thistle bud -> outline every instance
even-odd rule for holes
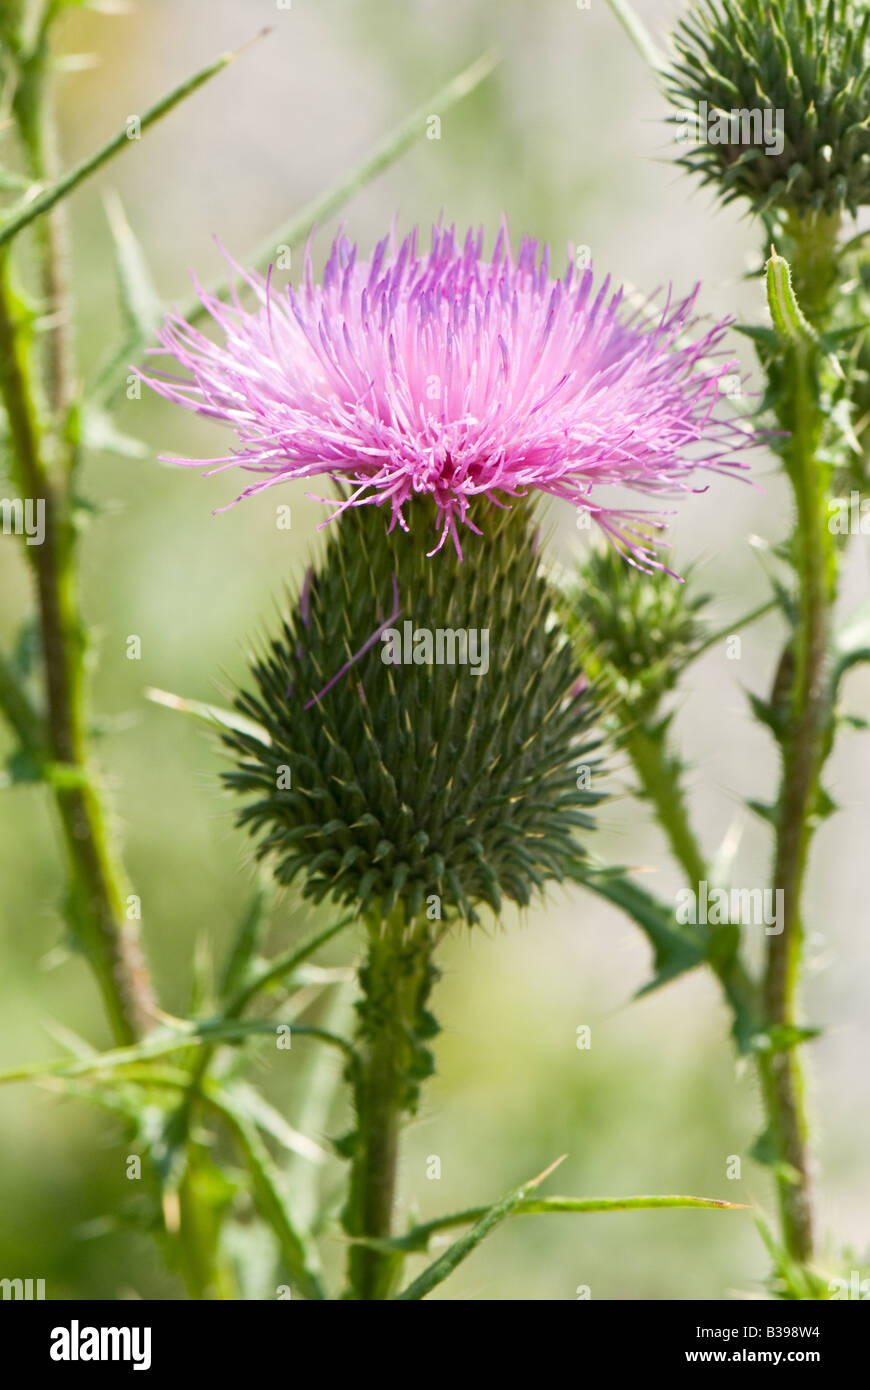
[[[378,507],[350,508],[331,529],[325,556],[266,652],[253,663],[251,688],[237,699],[238,710],[264,727],[269,743],[237,731],[226,736],[240,762],[225,780],[249,799],[241,816],[284,883],[304,875],[304,894],[318,901],[326,897],[387,918],[398,910],[408,922],[423,913],[475,920],[481,902],[498,911],[504,899],[526,905],[534,888],[569,874],[582,853],[574,831],[590,827],[589,809],[599,799],[589,776],[577,777],[577,765],[594,766],[594,709],[588,693],[578,694],[578,666],[556,617],[551,589],[542,576],[524,505],[500,510],[482,498],[488,543],[427,558],[415,537],[396,527],[390,532]]]
[[[562,606],[563,618],[574,639],[577,657],[602,691],[613,694],[633,719],[653,712],[663,696],[674,687],[682,670],[703,642],[705,630],[699,616],[709,597],[693,591],[691,572],[682,583],[666,571],[643,572],[624,563],[609,546],[592,550],[578,572],[578,581],[567,589]]]
[[[668,94],[679,114],[673,118],[688,146],[680,162],[708,183],[717,184],[724,202],[746,197],[758,213],[776,206],[831,215],[847,209],[854,215],[870,198],[870,9],[852,0],[719,0],[695,5],[673,34],[676,56],[667,78]]]

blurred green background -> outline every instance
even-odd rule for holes
[[[498,219],[549,242],[559,264],[567,242],[590,246],[596,267],[646,290],[704,280],[703,311],[760,316],[751,227],[733,211],[722,214],[674,168],[661,97],[603,0],[583,10],[569,0],[292,0],[153,0],[117,17],[81,12],[63,22],[62,48],[96,60],[58,79],[64,163],[82,156],[206,59],[269,25],[272,32],[71,200],[81,371],[91,375],[111,351],[120,328],[101,193],[116,188],[168,302],[188,297],[190,268],[207,281],[222,271],[214,235],[241,261],[290,214],[351,168],[373,142],[486,47],[499,48],[505,61],[483,88],[444,117],[440,140],[423,140],[348,206],[343,218],[352,237],[368,247],[397,212],[402,227],[438,218],[496,229]],[[588,895],[556,890],[525,916],[447,942],[435,1008],[444,1029],[437,1045],[438,1075],[408,1136],[402,1166],[402,1201],[425,1216],[490,1199],[568,1153],[551,1189],[581,1195],[687,1192],[769,1205],[768,1181],[746,1156],[760,1125],[751,1071],[737,1071],[714,984],[701,974],[632,1004],[650,969],[649,950],[632,925]],[[149,684],[205,700],[242,677],[247,639],[262,632],[318,547],[323,510],[300,484],[286,487],[293,531],[276,529],[274,493],[213,517],[238,491],[231,473],[208,479],[157,463],[158,453],[223,454],[228,436],[147,394],[117,407],[116,425],[148,443],[141,461],[96,454],[86,464],[85,491],[103,504],[84,544],[85,609],[94,627],[94,708],[106,725],[99,749],[133,882],[142,899],[145,940],[164,1008],[186,1010],[196,949],[219,957],[252,890],[252,856],[216,783],[223,762],[207,732],[142,698]],[[49,1298],[181,1297],[181,1286],[162,1270],[153,1245],[118,1219],[130,1199],[121,1134],[114,1119],[76,1101],[18,1085],[0,1089],[0,1276],[45,1277]],[[864,1251],[870,1238],[868,1077],[870,938],[866,930],[867,740],[847,733],[828,777],[841,811],[818,834],[810,884],[808,1014],[827,1031],[811,1049],[824,1239]],[[664,1212],[522,1218],[499,1229],[440,1292],[447,1299],[573,1299],[582,1284],[598,1299],[675,1299],[759,1295],[768,1263],[748,1213]],[[58,1054],[60,1025],[105,1046],[109,1042],[87,968],[65,948],[58,834],[39,789],[0,790],[0,1066]],[[746,825],[735,883],[763,883],[769,855],[768,833],[741,808],[743,796],[769,797],[777,765],[769,739],[749,720],[745,691],[766,689],[779,642],[775,622],[748,631],[739,662],[711,649],[680,696],[677,730],[691,768],[691,800],[705,844],[714,849],[737,819]],[[683,499],[671,530],[679,568],[696,556],[722,626],[761,600],[763,571],[749,537],[778,541],[788,526],[787,498],[767,456],[757,453],[752,487],[716,478],[706,494]],[[647,881],[667,898],[679,882],[617,759],[593,848],[602,857],[647,868]],[[0,541],[0,637],[9,642],[28,604],[27,575],[11,540]],[[285,1065],[254,1063],[256,1078],[295,1122],[296,1086]],[[312,926],[312,914],[288,894],[276,912],[270,941],[276,949]],[[553,549],[569,564],[588,540],[566,508],[552,507]],[[843,602],[866,584],[867,553],[851,555]],[[651,0],[636,7],[660,31],[679,8]],[[856,677],[849,691],[853,709],[868,710],[870,681]],[[742,1180],[726,1180],[728,1156],[743,1156]],[[318,265],[336,227],[328,224],[315,239]],[[126,638],[141,637],[142,660],[126,659]],[[593,1030],[588,1052],[574,1045],[580,1023]],[[426,1179],[427,1156],[441,1158],[441,1180]],[[339,1134],[346,1117],[334,1112],[325,1131]],[[303,1042],[289,1055],[303,1067]]]

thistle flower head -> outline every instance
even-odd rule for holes
[[[322,474],[349,485],[335,512],[366,502],[387,508],[391,524],[406,528],[409,501],[426,494],[435,501],[433,549],[451,538],[460,554],[459,527],[478,531],[476,503],[483,496],[500,503],[539,490],[583,508],[640,563],[656,563],[637,511],[610,510],[597,499],[596,488],[615,484],[647,494],[699,488],[700,468],[736,467],[731,454],[748,443],[745,431],[715,415],[720,380],[735,364],[712,361],[726,324],[693,336],[695,294],[655,312],[647,305],[628,312],[622,292],[571,265],[560,280],[549,278],[547,251],[524,239],[515,259],[503,229],[489,258],[484,258],[482,233],[459,240],[454,229],[434,228],[429,254],[419,250],[416,231],[400,243],[385,237],[366,261],[343,235],[335,241],[320,284],[315,281],[308,253],[300,285],[278,292],[259,275],[244,275],[257,301],[252,312],[199,291],[224,340],[215,344],[176,314],[169,314],[161,333],[162,347],[190,374],[187,380],[158,375],[147,379],[164,397],[235,427],[240,446],[232,456],[211,461],[217,469],[236,465],[262,476],[240,495],[252,495],[279,482]]]
[[[409,923],[437,902],[437,917],[476,920],[481,903],[497,912],[506,899],[524,906],[536,887],[571,876],[584,854],[575,832],[592,824],[588,811],[598,802],[594,693],[580,679],[574,652],[556,620],[552,591],[541,573],[525,507],[489,511],[486,546],[469,547],[464,562],[451,553],[433,566],[411,536],[387,529],[372,508],[355,509],[330,533],[329,545],[275,639],[253,664],[251,685],[237,699],[237,708],[265,730],[268,742],[242,731],[225,735],[238,763],[225,780],[247,800],[241,816],[282,883],[302,877],[305,896],[347,903],[383,919],[398,910]]]
[[[669,96],[683,118],[695,118],[702,102],[709,121],[730,120],[735,130],[702,131],[680,162],[701,175],[703,182],[717,184],[724,202],[745,196],[759,212],[778,205],[833,215],[847,207],[853,214],[870,200],[870,11],[862,0],[697,0],[686,19],[680,22],[674,34],[676,56],[668,79]]]

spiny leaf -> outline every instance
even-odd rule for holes
[[[577,881],[621,909],[641,928],[653,947],[655,977],[639,991],[639,997],[645,995],[702,964],[706,960],[702,933],[681,931],[675,919],[674,909],[661,901],[620,870],[591,869],[577,873]]]
[[[129,224],[120,198],[116,192],[112,191],[103,198],[112,238],[122,308],[127,328],[135,333],[147,334],[159,318],[162,311],[161,301],[153,285],[143,251]]]
[[[228,997],[227,1012],[229,1017],[236,1017],[256,994],[290,975],[323,945],[356,920],[354,914],[348,914],[329,926],[313,934],[300,944],[269,962],[249,980],[240,984],[237,992]]]
[[[252,1037],[268,1035],[274,1036],[278,1026],[288,1026],[294,1035],[311,1037],[337,1047],[353,1060],[355,1054],[349,1041],[322,1029],[296,1023],[292,1020],[240,1020],[221,1018],[199,1022],[179,1021],[173,1028],[157,1030],[140,1043],[96,1054],[93,1058],[72,1060],[68,1058],[28,1064],[0,1074],[0,1084],[39,1079],[49,1076],[76,1076],[92,1073],[103,1074],[165,1057],[202,1043],[239,1042]]]
[[[146,698],[165,707],[194,717],[213,726],[216,724],[231,729],[268,745],[270,737],[263,726],[241,715],[235,711],[207,703],[185,698],[157,688],[149,687],[144,692]]]
[[[526,1197],[528,1192],[538,1187],[564,1160],[563,1155],[539,1175],[508,1194],[492,1206],[485,1209],[472,1228],[451,1245],[443,1255],[435,1261],[403,1291],[397,1295],[397,1301],[414,1301],[422,1299],[435,1287],[446,1279],[460,1263],[465,1260],[489,1233],[497,1225],[513,1212]]]
[[[767,300],[774,328],[781,340],[793,346],[806,348],[818,346],[818,336],[802,313],[793,288],[790,264],[771,247],[771,254],[765,266]]]
[[[666,58],[654,43],[644,25],[627,0],[607,0],[610,7],[640,55],[655,73],[662,73],[667,65]]]
[[[0,246],[6,245],[28,225],[51,209],[113,158],[135,143],[126,125],[101,147],[65,173],[55,182],[0,223]],[[138,130],[142,133],[231,63],[249,45],[245,44],[237,50],[224,53],[173,89],[139,117]]]
[[[575,1198],[569,1197],[533,1198],[521,1201],[510,1214],[515,1216],[560,1213],[611,1213],[624,1211],[678,1209],[749,1210],[748,1206],[723,1200],[683,1195],[644,1195],[618,1198]],[[475,1207],[440,1217],[414,1227],[404,1235],[388,1241],[372,1241],[366,1243],[411,1253],[427,1251],[431,1237],[449,1229],[478,1222],[488,1209],[484,1207]]]
[[[836,634],[834,641],[835,681],[839,682],[842,676],[854,665],[870,661],[870,599],[863,602],[849,617]]]
[[[253,961],[268,925],[268,914],[274,895],[273,885],[267,877],[260,874],[257,886],[239,924],[223,973],[220,986],[221,997],[226,1000],[234,996],[246,981]]]

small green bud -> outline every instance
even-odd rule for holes
[[[707,595],[693,593],[691,575],[681,582],[665,571],[642,572],[626,563],[611,547],[593,549],[578,571],[578,582],[567,589],[563,604],[563,618],[574,639],[576,656],[603,691],[612,693],[631,717],[651,716],[662,697],[674,687],[682,670],[703,643],[706,631],[698,615],[709,600]]]

